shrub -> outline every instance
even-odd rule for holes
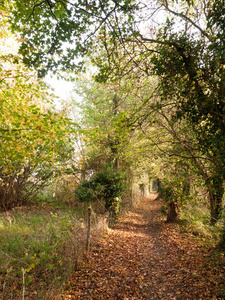
[[[106,210],[112,209],[117,216],[118,213],[121,193],[124,191],[125,187],[124,181],[124,177],[121,173],[114,169],[111,164],[103,165],[102,170],[93,174],[89,180],[85,180],[80,183],[75,191],[75,198],[79,201],[87,201],[85,202],[95,201],[99,199],[105,199],[105,206]]]

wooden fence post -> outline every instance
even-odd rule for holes
[[[87,219],[87,232],[86,247],[86,252],[88,255],[89,251],[90,243],[90,239],[91,223],[91,208],[88,208]]]

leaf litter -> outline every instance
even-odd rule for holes
[[[163,201],[157,198],[157,194],[151,194],[151,196],[145,199],[136,207],[121,217],[120,222],[107,232],[100,240],[93,242],[88,258],[82,261],[78,269],[74,272],[64,290],[63,294],[54,297],[54,299],[103,299],[119,299],[123,300],[152,299],[181,300],[204,299],[225,299],[225,261],[223,253],[219,252],[214,256],[215,249],[201,245],[190,233],[184,231],[178,223],[166,223],[164,218],[159,211]]]

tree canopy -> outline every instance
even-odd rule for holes
[[[94,45],[97,41],[99,30],[106,25],[110,28],[116,28],[117,18],[122,18],[125,24],[129,24],[132,19],[132,14],[137,5],[130,0],[125,0],[113,1],[109,0],[105,1],[68,1],[63,0],[57,1],[53,0],[37,1],[25,1],[17,0],[11,7],[11,16],[13,16],[11,20],[13,30],[20,33],[22,43],[19,51],[23,56],[23,60],[26,65],[33,66],[39,71],[39,76],[44,76],[48,70],[54,70],[56,73],[59,68],[65,71],[77,71],[81,68],[84,56],[92,52]],[[127,30],[124,25],[123,32]]]
[[[33,66],[38,70],[39,76],[43,76],[50,70],[57,72],[78,72],[82,67],[84,59],[89,56],[98,69],[95,79],[100,82],[116,82],[124,92],[124,81],[133,90],[135,85],[136,94],[132,96],[137,105],[134,110],[127,106],[126,110],[130,113],[120,113],[122,122],[129,128],[133,130],[146,126],[145,134],[149,132],[150,124],[155,124],[154,116],[157,111],[157,123],[167,129],[170,135],[183,146],[179,150],[173,145],[171,152],[185,151],[203,178],[209,190],[212,211],[216,211],[217,203],[220,207],[223,193],[223,182],[225,177],[224,102],[224,1],[184,1],[162,0],[149,3],[145,1],[117,0],[97,1],[74,1],[60,0],[28,1],[18,0],[10,5],[7,1],[3,1],[8,8],[12,31],[19,33],[20,47],[19,52],[22,56],[25,65]],[[139,92],[144,86],[147,92],[148,85],[152,80],[156,83],[150,94],[146,92],[147,97],[141,96]],[[193,138],[188,137],[186,126],[190,126]],[[139,104],[140,98],[145,99]],[[212,217],[217,219],[217,213]],[[180,123],[183,127],[180,132]]]
[[[67,115],[65,110],[56,110],[53,103],[54,97],[48,91],[48,86],[38,79],[35,70],[28,70],[22,63],[20,58],[17,54],[17,44],[15,41],[15,37],[11,35],[6,21],[5,26],[1,30],[0,61],[0,93],[1,97],[0,106],[0,138],[1,142],[0,151],[0,208],[7,209],[22,203],[32,196],[36,194],[38,190],[47,184],[49,179],[61,173],[65,168],[64,164],[69,160],[72,154],[73,144],[72,137],[75,138],[74,125]]]

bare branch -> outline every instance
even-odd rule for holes
[[[212,41],[212,39],[208,34],[207,32],[203,30],[203,29],[187,16],[182,13],[180,13],[176,12],[169,8],[167,1],[166,0],[166,4],[162,5],[164,6],[166,10],[175,15],[189,22],[196,28],[200,31],[202,35],[206,37],[211,41]]]

